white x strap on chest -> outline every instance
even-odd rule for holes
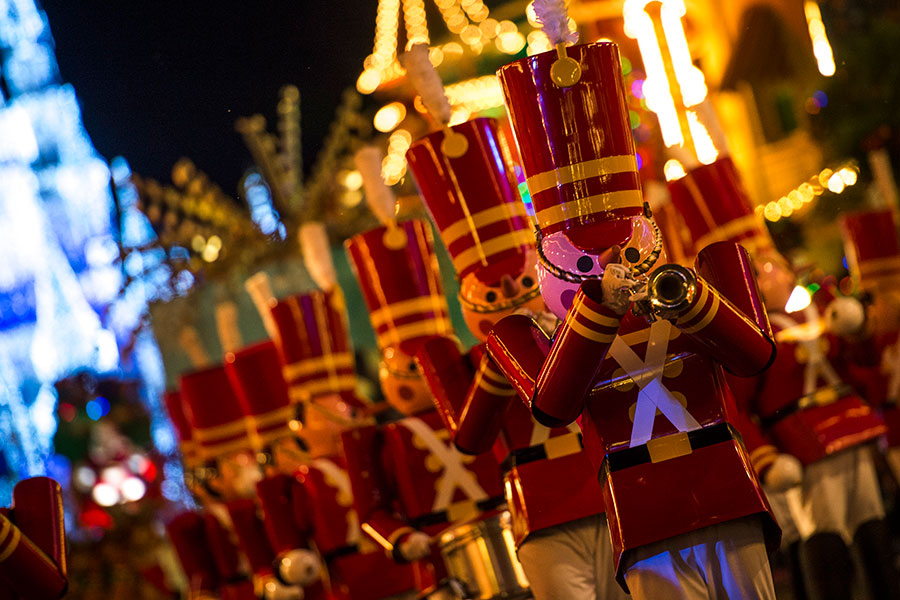
[[[881,372],[888,375],[887,390],[887,399],[892,400],[900,400],[900,339],[898,341],[884,349],[881,359]]]
[[[620,365],[639,388],[639,392],[635,410],[630,445],[635,446],[645,444],[651,439],[657,409],[681,432],[695,430],[701,427],[698,421],[677,400],[662,382],[669,339],[672,325],[669,321],[661,319],[651,324],[647,347],[646,358],[643,362],[629,345],[617,335],[609,350],[610,356]]]
[[[423,442],[428,450],[442,464],[442,473],[437,482],[435,499],[432,508],[433,512],[444,510],[451,504],[456,489],[460,487],[470,500],[479,501],[488,498],[487,494],[478,482],[473,473],[466,468],[463,462],[462,456],[455,448],[449,447],[437,437],[433,429],[421,420],[410,416],[398,422]]]
[[[329,483],[333,483],[342,495],[352,498],[352,492],[350,480],[348,474],[330,460],[322,458],[312,460],[312,466],[318,469],[324,473]],[[353,545],[359,543],[360,533],[360,526],[358,516],[354,509],[350,507],[347,514],[347,534],[346,541],[348,545]]]
[[[804,382],[803,395],[811,394],[819,388],[819,380],[824,380],[827,386],[841,385],[841,380],[828,360],[820,344],[821,334],[806,336],[798,336],[797,343],[804,347],[808,355],[808,362],[804,370]],[[799,327],[789,316],[775,313],[771,317],[772,322],[785,330]],[[816,322],[821,318],[814,304],[803,310],[808,323]]]

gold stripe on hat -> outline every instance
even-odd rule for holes
[[[532,196],[548,189],[562,185],[593,178],[623,173],[638,173],[637,161],[634,155],[620,155],[604,157],[560,167],[556,169],[536,174],[526,179],[527,186]]]
[[[477,386],[496,396],[512,396],[518,394],[515,390],[507,385],[506,387],[499,387],[487,382],[484,378],[478,376],[476,382]]]
[[[439,318],[429,318],[426,320],[411,323],[397,327],[391,327],[383,333],[377,333],[376,337],[381,348],[387,347],[420,337],[434,335],[444,335],[452,333],[452,324],[447,316],[443,316]]]
[[[279,423],[287,423],[294,415],[295,411],[294,407],[289,405],[274,410],[260,415],[254,415],[250,417],[253,423],[256,428],[264,428],[271,425]]]
[[[585,305],[582,300],[577,307],[577,312],[595,323],[608,327],[619,327],[621,319],[610,317],[597,312]]]
[[[624,208],[641,208],[643,204],[643,198],[640,190],[621,190],[586,197],[545,208],[537,212],[536,217],[539,227],[545,229],[550,226],[558,224],[568,219],[584,217],[601,212]]]
[[[759,217],[754,214],[749,214],[730,221],[714,229],[697,240],[696,247],[701,249],[710,244],[721,241],[727,241],[748,233],[755,233],[754,238],[758,236],[765,239],[764,226]],[[760,244],[764,240],[758,240],[756,244]],[[740,243],[744,244],[746,240],[741,240]]]
[[[383,325],[388,324],[398,319],[419,313],[426,313],[433,312],[437,306],[440,313],[446,313],[448,310],[444,296],[436,297],[430,295],[418,297],[389,304],[378,309],[370,314],[370,320],[373,328],[377,328]]]
[[[528,230],[515,230],[483,242],[479,247],[471,247],[453,257],[454,266],[459,273],[479,262],[482,255],[487,257],[522,246],[534,245],[534,235]]]
[[[11,538],[7,546],[0,554],[0,562],[4,562],[11,556],[18,546],[21,539],[21,531],[16,526],[11,526]],[[4,524],[5,526],[10,522],[7,520]],[[4,540],[5,542],[5,535]]]
[[[354,364],[354,357],[348,352],[329,354],[312,358],[304,359],[283,367],[283,376],[287,381],[291,381],[301,377],[310,375],[324,371],[336,371],[343,368],[353,368]]]
[[[249,431],[247,420],[243,417],[235,421],[216,426],[201,428],[195,428],[195,436],[201,444],[205,441],[213,441],[220,438],[229,437],[238,433],[245,433]]]
[[[518,202],[506,202],[478,212],[471,215],[471,220],[464,218],[455,222],[441,230],[441,236],[445,246],[449,246],[465,236],[470,234],[473,228],[476,229],[517,217],[527,220],[527,215],[522,204]]]
[[[875,272],[887,270],[900,270],[900,256],[889,256],[891,257],[876,258],[863,261],[860,261],[858,265],[860,277],[866,277],[867,274],[871,275]]]
[[[502,385],[509,385],[508,379],[492,367],[490,361],[483,361],[480,366],[479,371],[486,378]]]
[[[356,377],[352,375],[346,375],[338,377],[308,382],[304,387],[308,394],[315,395],[319,394],[323,392],[331,391],[340,392],[338,391],[354,390],[357,382]]]
[[[230,442],[219,443],[206,446],[202,448],[201,456],[203,460],[217,459],[223,455],[235,452],[253,450],[252,437],[251,432],[248,432],[247,436],[236,439]]]

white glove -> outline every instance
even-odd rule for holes
[[[628,268],[621,264],[617,263],[611,263],[606,266],[601,279],[603,299],[603,305],[621,315],[625,314],[629,307],[631,295],[631,286],[633,282],[629,277],[629,273]]]
[[[290,586],[285,585],[273,578],[272,580],[266,582],[264,588],[264,600],[303,600],[305,594],[302,587],[294,585]]]
[[[827,330],[828,330],[841,337],[848,337],[859,333],[864,326],[866,317],[865,309],[861,303],[854,298],[848,297],[839,297],[832,301],[827,307],[825,317]]]
[[[803,467],[799,460],[790,454],[779,454],[765,473],[764,478],[764,483],[767,489],[773,492],[783,492],[795,486],[800,485],[803,473]]]
[[[424,558],[430,554],[430,548],[431,544],[430,537],[422,532],[418,531],[411,533],[399,546],[401,556],[407,561],[412,562]]]
[[[302,549],[295,549],[285,553],[280,560],[278,567],[280,578],[284,581],[290,584],[295,585],[305,586],[313,582],[319,576],[320,561],[318,555],[310,550]]]

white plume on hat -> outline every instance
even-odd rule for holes
[[[324,224],[320,222],[307,222],[300,226],[298,235],[305,266],[311,277],[321,290],[327,291],[333,288],[337,283],[337,276],[326,229]]]
[[[578,31],[570,31],[566,0],[534,0],[533,5],[537,21],[541,24],[543,31],[554,46],[563,43],[576,43],[578,39]]]
[[[449,123],[451,116],[451,106],[445,92],[443,84],[435,68],[430,60],[428,45],[423,43],[414,45],[399,57],[400,62],[406,70],[408,79],[421,97],[423,104],[432,116],[443,125]]]
[[[383,154],[379,148],[368,146],[358,150],[354,157],[355,166],[362,176],[367,204],[375,215],[384,226],[394,222],[396,210],[396,199],[392,191],[384,182],[381,173]]]

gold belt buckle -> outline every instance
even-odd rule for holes
[[[547,439],[544,443],[544,449],[548,460],[567,456],[581,451],[582,447],[577,433],[570,433],[568,434]]]
[[[468,520],[477,516],[479,512],[476,501],[472,500],[463,500],[450,505],[447,509],[448,520],[451,522],[458,522]]]
[[[830,386],[829,388],[818,390],[814,393],[813,403],[817,406],[825,406],[837,401],[837,390]]]
[[[693,453],[687,431],[674,434],[650,440],[646,444],[650,457],[652,463],[662,462]]]

